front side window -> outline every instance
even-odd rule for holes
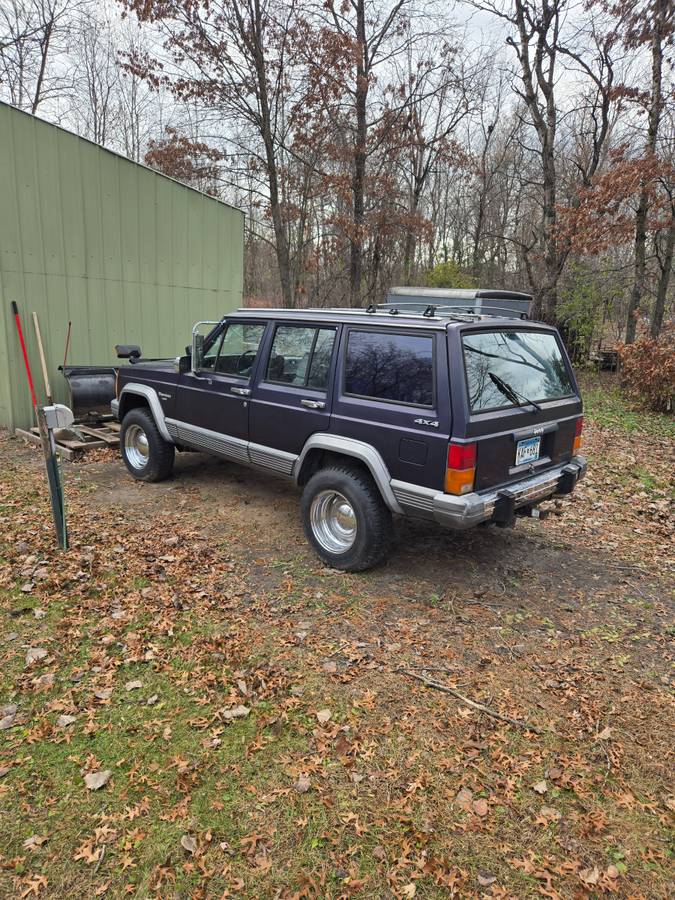
[[[473,411],[520,405],[528,400],[538,402],[560,398],[571,394],[575,391],[555,334],[548,332],[507,330],[465,333],[462,338],[470,406]]]
[[[227,324],[215,361],[214,370],[222,374],[226,374],[249,379],[265,329],[265,324],[252,324],[240,322],[235,322]]]
[[[363,397],[392,401],[414,405],[433,406],[433,336],[428,336],[362,331],[351,331],[348,340],[345,377],[345,393]]]
[[[289,325],[279,325],[276,330],[267,367],[266,381],[319,390],[326,390],[335,338],[335,329],[306,327]]]

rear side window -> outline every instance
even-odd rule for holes
[[[473,411],[519,405],[527,400],[540,401],[551,400],[570,395],[575,391],[555,334],[547,332],[504,330],[465,333],[462,339],[470,405]]]
[[[279,325],[276,330],[267,367],[266,381],[319,390],[325,390],[327,386],[336,329],[307,327],[287,325]]]
[[[427,336],[352,330],[349,334],[346,357],[345,378],[345,393],[357,396],[429,407],[433,406],[433,337]]]

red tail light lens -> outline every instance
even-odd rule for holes
[[[573,443],[573,454],[576,454],[580,451],[582,444],[583,417],[579,417],[575,424],[575,435]]]
[[[466,444],[450,443],[448,449],[447,467],[450,469],[463,470],[475,467],[476,459],[476,443]]]

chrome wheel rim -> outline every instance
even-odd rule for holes
[[[147,436],[143,429],[138,424],[132,424],[126,429],[124,441],[125,454],[126,458],[132,467],[138,470],[142,469],[147,465],[149,457],[149,446]]]
[[[357,533],[357,524],[356,515],[351,504],[344,495],[334,490],[326,490],[317,494],[313,499],[310,510],[310,521],[313,535],[324,550],[334,554],[340,554],[349,550],[355,542]]]

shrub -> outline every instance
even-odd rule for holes
[[[653,339],[648,336],[642,336],[631,344],[620,344],[618,348],[620,356],[625,390],[631,395],[644,399],[652,410],[671,413],[675,407],[675,325],[665,327],[658,339]]]
[[[596,345],[600,346],[609,335],[615,297],[621,294],[621,287],[615,276],[601,268],[573,263],[569,266],[564,282],[561,286],[556,311],[556,323],[563,334],[565,342],[576,363],[587,364],[592,351]]]
[[[454,262],[448,261],[437,265],[426,273],[425,279],[427,287],[436,288],[473,288],[475,285],[475,279],[468,275],[464,274]]]

